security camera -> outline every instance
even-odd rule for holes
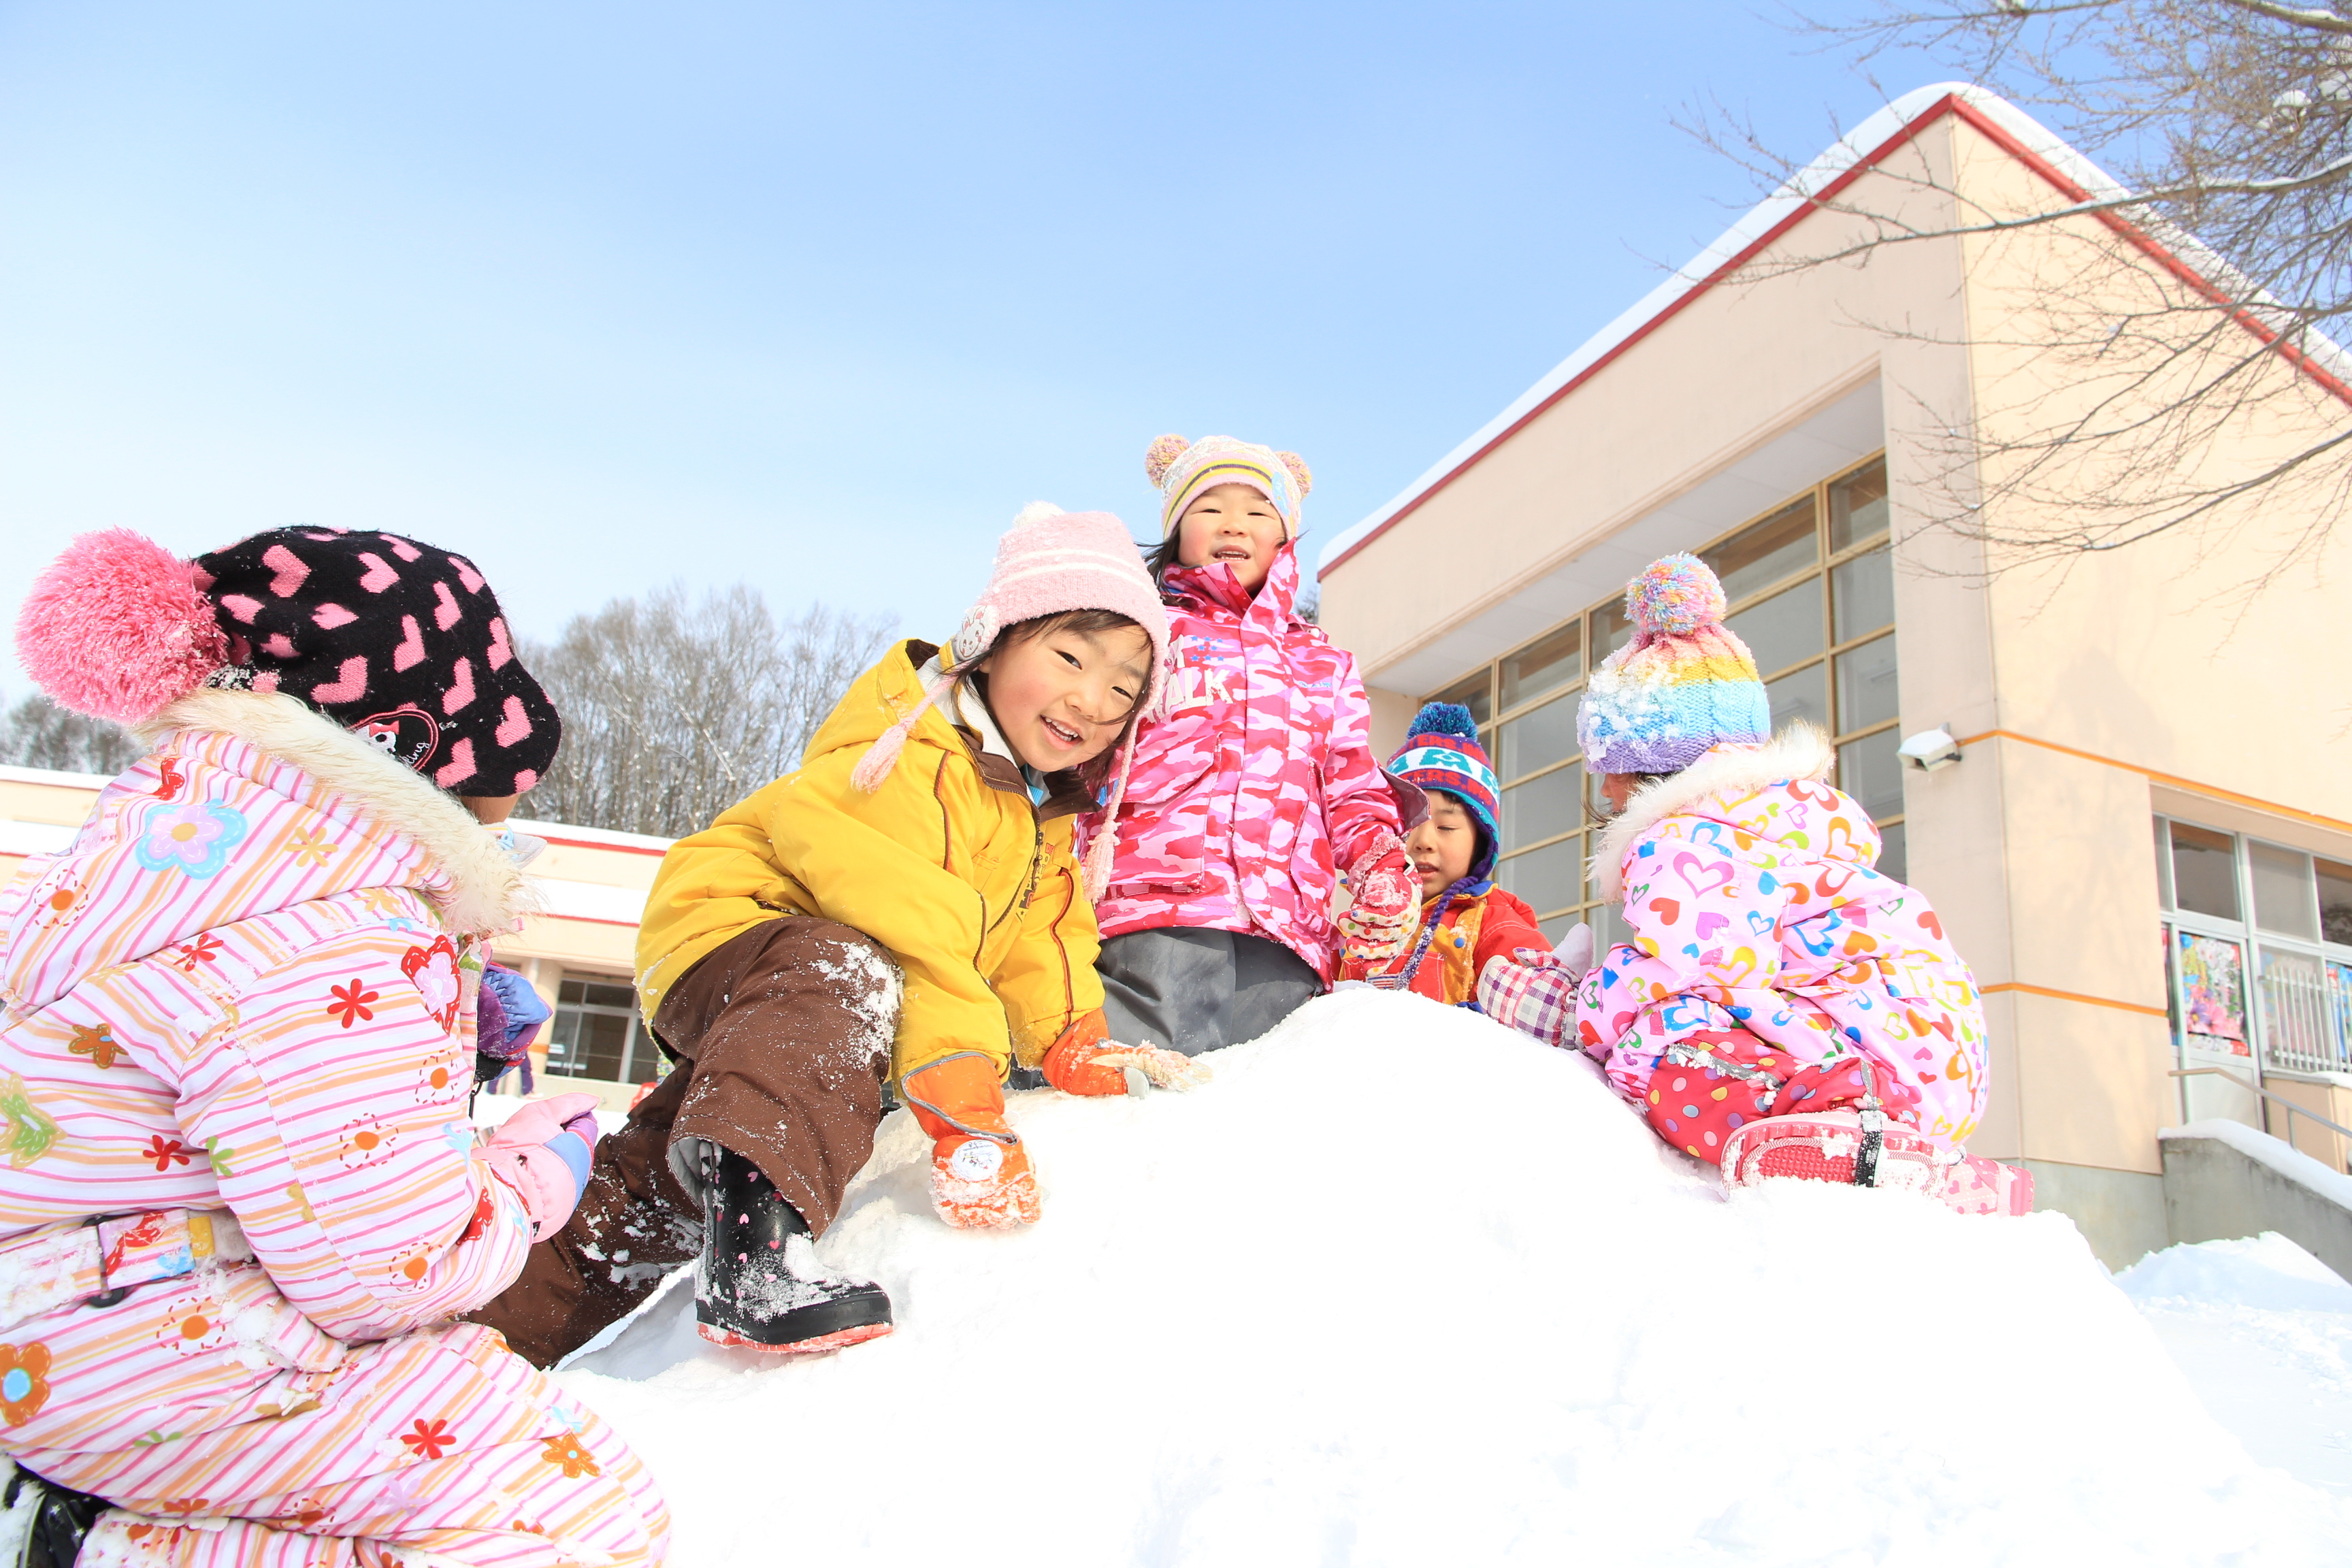
[[[1939,727],[1906,738],[1896,751],[1907,767],[1928,773],[1959,762],[1963,757],[1960,744],[1946,727]]]

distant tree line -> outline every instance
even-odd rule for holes
[[[574,617],[553,642],[522,644],[524,662],[545,687],[564,721],[562,746],[546,778],[520,803],[520,814],[541,819],[672,837],[694,831],[773,778],[795,767],[810,737],[856,676],[877,659],[893,627],[891,619],[852,616],[819,605],[779,621],[757,590],[740,585],[693,601],[675,584]],[[35,693],[0,716],[0,763],[111,776],[136,762],[142,750],[121,727],[68,711]]]
[[[520,804],[520,814],[540,819],[673,837],[692,832],[798,763],[807,742],[853,679],[877,659],[895,624],[889,619],[851,616],[818,605],[780,622],[756,590],[740,585],[692,601],[675,584],[574,618],[553,643],[525,643],[524,661],[548,690],[565,723],[562,747],[548,775]]]

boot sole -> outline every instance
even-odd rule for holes
[[[833,1352],[892,1333],[894,1325],[887,1322],[864,1324],[798,1341],[779,1344],[761,1342],[709,1323],[697,1322],[698,1334],[706,1341],[719,1346],[779,1355],[817,1354]]]

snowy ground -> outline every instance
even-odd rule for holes
[[[1785,1183],[1728,1201],[1696,1166],[1664,1151],[1581,1060],[1407,994],[1360,993],[1321,999],[1264,1040],[1217,1056],[1213,1087],[1140,1101],[1015,1097],[1046,1190],[1044,1223],[1016,1235],[950,1232],[929,1210],[919,1133],[895,1118],[823,1253],[889,1286],[900,1331],[836,1356],[783,1364],[700,1345],[687,1283],[559,1374],[641,1448],[668,1490],[684,1568],[756,1563],[1023,1564],[1439,1563],[2297,1563],[2343,1561],[2352,1532],[2343,1432],[2352,1428],[2351,1292],[2276,1239],[2170,1250],[2112,1282],[2063,1216],[1969,1220],[1904,1195]]]

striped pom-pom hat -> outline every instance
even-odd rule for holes
[[[1483,879],[1490,873],[1499,850],[1499,783],[1479,738],[1475,721],[1465,707],[1454,703],[1429,702],[1413,717],[1406,743],[1391,761],[1386,771],[1425,790],[1442,790],[1460,800],[1473,816],[1482,832],[1482,846],[1468,871],[1471,878]]]
[[[1681,771],[1719,743],[1761,743],[1771,735],[1768,700],[1748,648],[1723,622],[1727,604],[1717,575],[1695,555],[1676,552],[1654,563],[1630,583],[1625,595],[1636,636],[1595,670],[1580,704],[1579,732],[1588,771],[1605,773],[1659,774]]]
[[[1261,491],[1271,501],[1283,522],[1286,541],[1299,536],[1302,502],[1311,489],[1312,475],[1303,458],[1294,452],[1279,451],[1224,436],[1210,436],[1193,443],[1171,433],[1154,439],[1146,452],[1146,471],[1152,483],[1162,491],[1162,537],[1171,533],[1187,507],[1202,494],[1222,484],[1241,483]]]

